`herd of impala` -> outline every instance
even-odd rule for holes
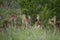
[[[9,27],[13,24],[16,28],[21,28],[22,27],[29,28],[31,26],[32,20],[35,20],[31,18],[33,17],[29,16],[28,16],[24,14],[23,14],[19,16],[16,15],[18,14],[10,14],[12,15],[7,15],[5,19],[3,21],[1,26],[0,24],[0,28],[5,28],[5,29]],[[57,21],[56,16],[53,16],[51,19],[49,18],[47,23],[51,24],[54,28],[54,31],[58,31],[60,28],[60,21]],[[40,16],[38,15],[37,14],[36,21],[34,23],[34,28],[42,28],[42,24],[40,20]],[[17,17],[20,17],[21,19],[21,24],[16,23]],[[0,18],[1,20],[1,16],[0,14]]]

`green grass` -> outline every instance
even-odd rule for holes
[[[9,28],[7,32],[3,31],[4,32],[0,32],[0,40],[60,40],[60,33],[58,33],[55,35],[54,36],[53,31],[44,29],[45,30],[35,29],[34,28],[28,29],[21,29]]]

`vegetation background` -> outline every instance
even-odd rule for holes
[[[34,20],[33,19],[33,23],[35,19],[37,14],[41,16],[40,17],[42,22],[42,24],[47,28],[42,31],[38,29],[36,30],[35,30],[32,28],[28,30],[16,30],[16,33],[14,30],[16,29],[11,28],[6,32],[0,32],[0,40],[60,40],[60,35],[58,32],[57,35],[53,35],[52,31],[50,31],[54,29],[50,27],[52,26],[47,26],[46,27],[47,23],[46,24],[47,20],[55,15],[57,16],[57,20],[60,21],[60,0],[0,0],[0,15],[5,15],[1,18],[3,19],[0,19],[0,24],[2,24],[2,22],[6,16],[7,15],[13,13],[17,13],[19,15],[23,14],[30,15]],[[19,22],[19,21],[20,20],[16,21]],[[18,17],[18,19],[19,19],[19,18]],[[50,28],[51,28],[51,29],[50,30]]]

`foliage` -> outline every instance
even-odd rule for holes
[[[1,32],[0,33],[0,40],[60,40],[60,34],[59,31],[56,35],[52,33],[54,32],[50,29],[51,30],[47,29],[49,30],[43,29],[45,30],[36,29],[32,28],[27,30],[25,29],[16,29],[11,26],[13,28],[9,28],[6,33],[6,31],[4,32],[5,31]]]

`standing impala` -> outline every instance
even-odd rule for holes
[[[14,25],[17,17],[16,14],[11,14],[13,15],[6,15],[8,16],[4,19],[3,23],[3,27],[7,28],[8,27],[12,25],[13,23]]]
[[[31,27],[31,16],[27,16],[23,14],[22,17],[22,26],[26,26],[24,27],[29,28],[30,25]]]
[[[54,32],[55,32],[59,31],[60,27],[60,22],[56,20],[56,16],[54,16],[51,20],[50,18],[48,23],[52,25],[54,28]]]
[[[22,20],[22,26],[25,26],[27,29],[28,23],[28,21],[26,15],[23,14],[21,18]]]
[[[28,22],[28,26],[31,26],[32,19],[31,16],[28,16],[28,20],[27,18]]]
[[[42,28],[41,25],[40,16],[38,14],[37,17],[35,24],[35,28]]]

